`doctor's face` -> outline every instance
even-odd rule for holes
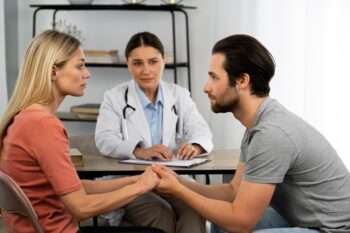
[[[134,80],[139,86],[143,91],[156,91],[158,87],[160,79],[161,79],[164,68],[164,60],[159,50],[155,48],[148,46],[144,46],[133,49],[127,59],[128,68]]]
[[[222,53],[212,54],[209,71],[208,73],[209,75],[208,81],[204,87],[204,92],[207,93],[211,106],[213,112],[218,113],[234,112],[238,104],[240,99],[239,97],[239,93],[236,87],[230,85],[228,75],[225,69],[224,70],[225,55],[221,54]]]

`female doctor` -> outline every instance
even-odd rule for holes
[[[97,122],[95,136],[96,145],[103,155],[118,158],[129,158],[148,159],[157,158],[162,160],[183,159],[193,158],[202,153],[211,151],[213,147],[211,131],[203,118],[198,111],[195,104],[190,97],[188,90],[177,85],[161,81],[162,74],[165,66],[164,59],[164,48],[160,40],[153,34],[146,31],[133,35],[126,46],[125,52],[128,68],[132,76],[132,81],[118,85],[105,93]],[[205,232],[204,220],[178,199],[162,198],[152,192],[137,199],[125,207],[125,218],[135,224],[150,225],[161,229],[167,232]],[[160,213],[157,219],[156,213]]]
[[[119,85],[106,92],[101,107],[97,123],[95,137],[97,146],[103,155],[118,158],[129,158],[148,159],[156,157],[162,160],[170,160],[177,156],[181,159],[190,158],[204,152],[210,152],[213,148],[211,132],[207,124],[198,111],[187,90],[177,85],[161,81],[162,74],[164,69],[164,49],[162,44],[156,36],[148,32],[143,32],[135,35],[129,40],[125,52],[128,68],[131,73],[133,80]]]

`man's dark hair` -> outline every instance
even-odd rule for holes
[[[129,56],[129,55],[133,49],[143,46],[147,46],[152,47],[156,49],[161,53],[162,57],[164,57],[164,47],[162,43],[159,38],[155,35],[149,32],[141,32],[132,36],[128,42],[125,51],[125,56],[127,60]]]
[[[259,41],[252,37],[247,35],[232,35],[217,42],[212,49],[212,54],[220,53],[226,56],[224,64],[224,68],[228,74],[231,87],[236,85],[236,80],[240,79],[245,72],[250,75],[251,93],[260,97],[264,97],[268,95],[270,91],[269,83],[273,76],[275,71],[275,63],[271,54]]]

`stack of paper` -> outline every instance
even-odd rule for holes
[[[174,160],[170,161],[154,160],[145,160],[133,159],[121,160],[120,163],[134,164],[147,165],[155,164],[156,163],[161,164],[165,166],[174,167],[182,167],[187,168],[191,167],[211,161],[209,159],[205,158],[193,158],[195,159],[185,160]]]

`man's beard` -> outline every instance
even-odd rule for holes
[[[216,98],[216,102],[215,103],[211,105],[211,108],[214,113],[220,113],[233,112],[234,110],[237,106],[239,102],[239,97],[237,93],[236,92],[232,93],[233,90],[228,89],[225,93],[220,96],[220,98],[222,100],[218,100],[219,98]]]

